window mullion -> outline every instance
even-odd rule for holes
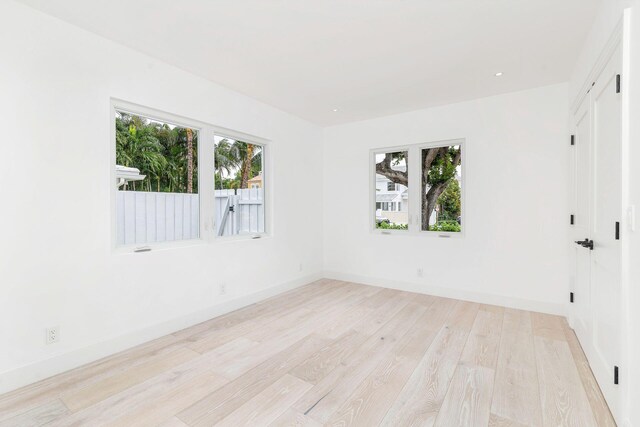
[[[199,172],[199,182],[201,206],[200,216],[201,220],[201,229],[203,240],[212,240],[215,236],[214,205],[215,201],[214,196],[214,182],[213,178],[214,174],[214,131],[210,128],[206,127],[202,129],[202,137],[201,152],[199,153],[200,163],[202,168]]]
[[[420,195],[420,152],[419,147],[414,146],[409,149],[409,166],[408,170],[409,186],[409,215],[410,213],[409,228],[409,232],[419,232],[420,216],[420,206],[421,202]]]

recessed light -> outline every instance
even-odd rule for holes
[[[496,77],[501,77],[503,74],[503,72],[498,72],[496,73],[495,74]]]
[[[335,108],[331,111],[336,112],[340,111],[339,110],[338,108]]]

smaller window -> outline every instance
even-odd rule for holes
[[[395,152],[387,152],[375,153],[374,158],[375,175],[374,179],[375,195],[375,207],[382,210],[375,217],[375,227],[381,229],[387,229],[408,230],[408,212],[398,210],[398,203],[393,201],[398,195],[388,193],[399,191],[403,193],[407,190],[408,182],[408,151],[399,151]],[[387,183],[386,187],[387,191],[378,191],[379,187],[375,183]],[[384,185],[380,188],[384,190]]]
[[[214,207],[215,211],[216,235],[221,236],[261,233],[265,233],[265,202],[264,191],[265,187],[264,166],[264,147],[261,145],[216,135],[214,139],[215,195]]]

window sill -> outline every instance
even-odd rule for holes
[[[255,234],[247,234],[227,236],[219,236],[212,239],[209,243],[226,242],[236,242],[254,240],[263,240],[273,238],[272,234],[264,233],[257,233]]]
[[[409,236],[414,237],[418,236],[431,238],[450,239],[459,239],[464,238],[464,232],[448,232],[426,231],[417,231],[401,230],[387,229],[389,230],[381,229],[371,229],[371,234],[375,235],[390,236]]]
[[[262,233],[264,234],[252,234],[231,236],[219,237],[215,237],[209,240],[203,239],[196,239],[158,243],[154,243],[146,245],[130,245],[114,247],[112,251],[113,255],[132,254],[141,254],[153,252],[192,247],[214,245],[220,243],[238,242],[254,240],[264,240],[274,237],[270,234]]]

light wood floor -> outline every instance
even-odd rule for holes
[[[0,426],[142,425],[155,426],[317,426],[321,425],[394,426],[416,425],[457,426],[615,426],[575,336],[564,318],[529,312],[329,280],[323,280],[104,359],[0,397]]]

